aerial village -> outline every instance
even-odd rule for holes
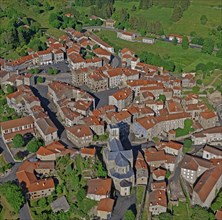
[[[143,63],[135,53],[127,48],[121,49],[118,54],[114,54],[114,48],[89,31],[81,33],[69,27],[64,35],[57,40],[50,36],[47,40],[47,50],[34,52],[30,49],[29,54],[14,61],[0,60],[0,77],[1,89],[5,95],[7,103],[2,103],[4,116],[10,108],[13,116],[0,123],[1,131],[0,145],[5,147],[13,159],[17,169],[10,168],[1,178],[7,180],[15,174],[15,179],[21,186],[31,209],[32,216],[39,216],[38,210],[32,209],[32,204],[47,198],[48,209],[55,213],[71,213],[70,219],[75,219],[74,212],[83,218],[87,216],[91,219],[122,219],[125,213],[131,205],[135,205],[137,219],[141,219],[142,214],[147,211],[147,219],[154,218],[162,213],[168,212],[172,206],[176,206],[181,202],[189,200],[192,206],[196,205],[209,208],[221,190],[222,182],[222,132],[221,115],[213,108],[205,103],[200,95],[186,92],[192,89],[196,85],[195,72],[184,73],[180,76],[174,75],[162,67]],[[71,71],[50,76],[44,73],[42,83],[38,79],[41,74],[34,74],[29,71],[42,66],[52,66],[62,63]],[[117,33],[117,37],[130,41],[135,37],[132,33],[122,31]],[[215,216],[221,216],[222,210],[215,210]],[[83,54],[94,54],[90,58],[84,59]],[[36,145],[35,150],[30,146]],[[44,203],[41,211],[44,212]]]

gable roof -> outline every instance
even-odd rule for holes
[[[97,211],[99,211],[112,212],[114,203],[114,200],[109,198],[104,198],[106,199],[101,199],[98,204],[97,209]]]
[[[112,180],[109,178],[105,179],[101,179],[97,178],[99,179],[94,179],[88,180],[87,184],[88,188],[87,190],[87,194],[102,195],[108,195],[110,193],[111,189]]]
[[[202,202],[205,202],[209,195],[213,189],[215,185],[219,180],[220,179],[222,179],[222,166],[220,165],[221,166],[217,166],[206,171],[201,177],[196,184],[194,188],[194,190],[199,196]]]

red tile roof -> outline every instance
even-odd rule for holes
[[[97,209],[97,211],[110,212],[112,212],[114,204],[114,200],[109,198],[104,198],[106,199],[101,199],[98,204]]]

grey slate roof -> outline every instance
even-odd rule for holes
[[[52,202],[50,205],[53,211],[53,212],[57,212],[63,210],[65,212],[67,212],[70,208],[70,206],[67,201],[65,196],[63,196],[59,198]]]

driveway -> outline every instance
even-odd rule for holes
[[[19,217],[20,220],[32,220],[32,216],[31,218],[29,207],[27,202],[20,210]]]

